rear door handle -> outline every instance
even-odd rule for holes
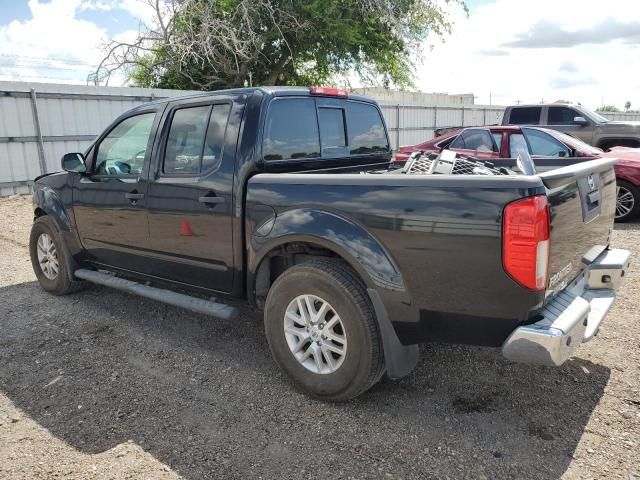
[[[203,196],[199,197],[198,202],[211,205],[216,204],[221,204],[225,202],[225,201],[224,197],[215,196],[211,195],[212,196],[206,195],[208,196]]]

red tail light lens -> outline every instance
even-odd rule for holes
[[[534,290],[544,290],[547,283],[550,246],[549,242],[550,220],[548,202],[546,196],[542,195],[522,199],[509,204],[505,207],[503,222],[503,267],[510,277],[524,287]]]
[[[348,91],[343,89],[334,88],[326,87],[311,87],[310,92],[313,95],[335,96],[338,97],[348,97],[349,95]]]

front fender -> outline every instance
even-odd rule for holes
[[[354,221],[333,213],[314,209],[301,208],[278,213],[268,234],[261,236],[255,233],[251,235],[251,253],[249,261],[249,271],[254,275],[261,262],[269,252],[282,245],[294,242],[308,242],[332,251],[344,259],[361,275],[367,286],[386,290],[404,292],[405,286],[397,265],[382,245],[366,230]]]
[[[64,203],[55,190],[47,186],[39,186],[34,189],[33,200],[34,208],[39,208],[54,219],[60,229],[68,232],[72,230],[73,226],[70,216],[64,206]]]

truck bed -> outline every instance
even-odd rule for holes
[[[250,248],[249,265],[284,238],[309,239],[324,245],[339,245],[358,259],[353,266],[364,270],[371,287],[379,290],[401,342],[406,345],[428,341],[445,341],[499,346],[518,325],[533,322],[537,311],[585,266],[581,257],[598,256],[608,245],[615,204],[615,180],[611,161],[597,160],[532,176],[416,175],[380,174],[258,174],[250,179],[247,190],[247,219],[246,240]],[[502,265],[502,217],[505,206],[518,199],[541,194],[548,195],[551,211],[551,235],[550,276],[555,282],[544,291],[533,291],[524,288],[507,275]],[[585,220],[581,198],[588,173],[596,176],[600,195],[597,215]]]

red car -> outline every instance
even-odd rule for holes
[[[525,150],[534,158],[573,157],[591,157],[602,158],[613,157],[621,159],[615,167],[617,177],[618,191],[615,220],[621,222],[632,219],[640,213],[640,148],[616,147],[606,152],[567,134],[554,130],[537,127],[503,126],[489,126],[487,127],[471,127],[454,131],[420,144],[400,147],[393,162],[404,164],[413,151],[421,151],[438,153],[445,149],[453,150],[459,154],[494,161],[498,164],[501,158],[516,158],[519,152]]]

